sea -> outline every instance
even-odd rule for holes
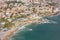
[[[58,16],[48,17],[44,17],[47,19],[55,21],[57,23],[47,23],[39,24],[33,23],[28,25],[23,29],[19,30],[16,34],[11,37],[10,40],[60,40],[60,15],[56,15]]]

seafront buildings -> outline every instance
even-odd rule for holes
[[[42,23],[48,20],[44,20],[43,17],[52,16],[58,14],[58,9],[57,9],[58,5],[56,3],[53,4],[52,3],[51,1],[46,1],[46,0],[4,0],[4,2],[1,3],[2,5],[0,6],[0,31],[2,31],[4,28],[5,30],[8,29],[7,31],[10,30],[11,28],[19,26],[20,24],[23,25],[26,22],[26,23],[32,23],[35,22],[35,20],[38,20],[40,23]],[[24,19],[28,19],[28,21],[26,20],[25,22]],[[19,21],[18,21],[19,18]],[[38,20],[38,19],[40,19]],[[17,21],[17,23],[16,22]],[[2,3],[3,3],[3,4]],[[40,21],[39,20],[40,20]]]
[[[53,15],[57,13],[58,9],[55,9],[58,7],[53,4],[54,5],[49,5],[51,4],[46,2],[48,1],[44,0],[5,0],[3,4],[3,5],[0,6],[0,18],[1,20],[0,21],[5,23],[6,22],[11,22],[16,19],[19,18],[26,18],[31,15],[42,16],[43,17]]]

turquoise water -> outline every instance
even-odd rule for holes
[[[18,33],[15,33],[17,34],[13,36],[12,39],[13,40],[60,40],[60,19],[59,18],[60,16],[55,16],[57,17],[47,18],[48,19],[53,20],[57,22],[56,24],[51,23],[39,24],[34,24],[28,25],[25,29],[21,30],[20,29]],[[33,30],[30,30],[31,29]]]

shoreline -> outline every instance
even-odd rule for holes
[[[15,34],[16,36],[16,33],[21,32],[18,30],[21,30],[25,28],[25,26],[29,25],[31,24],[27,24],[22,26],[11,36],[10,36],[9,40],[12,40],[12,38]],[[45,22],[41,23],[37,23],[39,24],[43,24],[44,23],[45,24]],[[51,22],[46,22],[46,23],[50,23]],[[53,21],[52,23],[54,23]]]
[[[32,23],[44,24],[43,23],[57,23],[53,21],[52,22],[49,22],[48,18],[46,21],[43,17],[51,16],[52,18],[53,16],[59,15],[58,12],[59,11],[58,8],[56,8],[53,10],[53,8],[54,6],[52,7],[52,6],[48,5],[49,6],[41,5],[41,7],[39,7],[40,4],[36,6],[35,5],[32,5],[32,7],[28,7],[28,5],[26,6],[26,5],[19,4],[17,3],[16,7],[14,7],[15,6],[15,3],[12,3],[14,5],[13,8],[12,7],[10,8],[10,6],[11,4],[9,3],[9,6],[8,3],[6,3],[7,4],[6,7],[3,7],[3,8],[6,8],[6,10],[0,9],[3,10],[3,12],[1,13],[2,16],[2,13],[4,13],[4,11],[6,11],[6,18],[8,19],[9,18],[10,19],[10,16],[8,14],[10,14],[11,13],[12,14],[12,17],[11,18],[13,20],[12,17],[14,18],[16,18],[14,21],[14,22],[13,21],[14,25],[13,26],[9,26],[11,28],[3,34],[3,36],[2,37],[0,36],[1,37],[1,40],[9,40],[9,38],[11,38],[12,36],[15,35],[19,30],[24,29],[26,25],[26,26]],[[18,19],[20,15],[22,16],[21,14],[22,14],[27,17],[26,17],[28,20],[24,20],[22,19],[22,21],[19,21],[19,19]],[[30,14],[32,16],[29,16],[27,14],[24,14],[24,13],[27,13]],[[39,19],[39,17],[37,17],[37,16],[41,16],[42,18]],[[26,11],[25,8],[30,9]],[[14,16],[18,16],[18,18]],[[4,17],[3,16],[1,17],[2,18],[2,17],[5,18],[5,17]],[[8,21],[11,21],[11,20],[8,20]],[[6,7],[8,7],[7,9]],[[7,13],[9,11],[9,13]],[[21,11],[21,13],[19,11]],[[14,13],[13,15],[12,13]],[[32,13],[32,15],[30,13]],[[4,16],[5,14],[3,14]],[[36,16],[36,14],[38,15]],[[30,6],[30,3],[29,3]],[[17,12],[16,9],[17,9]],[[25,18],[25,17],[22,17]],[[18,5],[20,5],[18,6]],[[21,6],[19,7],[19,6]],[[42,9],[40,10],[40,9]],[[20,13],[18,14],[18,13]],[[22,2],[23,3],[23,2]],[[27,7],[28,7],[28,8]],[[8,8],[9,8],[9,9]],[[34,10],[33,9],[34,9]],[[53,11],[52,11],[53,10]],[[24,11],[24,12],[23,12]],[[17,13],[17,14],[16,14]],[[8,16],[7,15],[8,15]],[[3,31],[4,32],[4,31]],[[2,33],[1,34],[2,34]]]
[[[18,30],[21,30],[21,26],[23,29],[24,25],[26,25],[26,24],[31,24],[31,23],[36,22],[38,21],[38,19],[26,20],[25,22],[19,22],[19,20],[14,27],[9,30],[4,35],[3,37],[2,40],[9,40],[10,37],[12,36],[13,34],[15,34]],[[44,21],[44,19],[40,21],[40,23],[43,23],[48,20],[46,20]],[[22,27],[23,26],[23,27]],[[15,28],[16,27],[16,28]]]
[[[3,40],[8,40],[20,30],[26,28],[24,27],[30,24],[26,24],[21,26],[20,26],[16,28],[12,28],[11,30],[7,31],[2,39]]]
[[[38,24],[47,23],[48,22],[49,24],[49,20],[48,19],[40,18],[34,18],[36,19],[32,18],[32,20],[25,20],[24,22],[20,22],[17,20],[18,21],[14,24],[16,25],[14,26],[9,30],[5,33],[2,39],[3,40],[8,40],[20,30],[26,28],[24,27],[32,23],[40,23]]]
[[[18,21],[14,24],[16,25],[12,27],[14,28],[12,28],[6,32],[1,40],[9,40],[10,37],[17,31],[18,31],[18,29],[22,26],[29,23],[29,24],[33,22],[31,21],[35,21],[33,19],[31,20],[25,20],[25,22],[20,22]],[[20,27],[18,27],[19,25]],[[15,27],[16,27],[16,28],[15,29]]]
[[[19,29],[15,32],[14,33],[12,36],[11,35],[9,39],[12,39],[13,36],[17,34],[16,33],[20,32],[18,31],[24,29],[25,27],[26,26],[30,24],[25,24],[27,25],[24,25],[18,28]]]

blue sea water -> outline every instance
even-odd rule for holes
[[[15,34],[12,38],[12,40],[60,40],[60,18],[59,20],[60,16],[59,14],[58,16],[52,17],[47,17],[47,19],[52,20],[58,22],[56,24],[52,23],[39,24],[31,24],[27,26],[25,26],[27,27],[22,30],[19,30],[18,34],[17,32],[16,35]],[[33,30],[30,30],[31,29]]]

